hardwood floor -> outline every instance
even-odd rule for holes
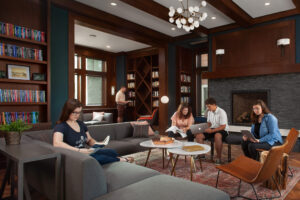
[[[285,199],[286,200],[299,200],[300,198],[300,180],[293,189],[287,196]],[[290,156],[290,166],[293,167],[293,166],[298,167],[300,168],[300,152],[292,152]],[[240,147],[241,146],[236,145],[232,145],[232,157],[233,159],[242,154]],[[46,200],[46,198],[36,192],[32,192],[31,194],[33,200]],[[10,186],[6,186],[3,197],[6,197],[10,195]],[[3,169],[1,170],[0,171],[0,181],[2,184],[3,177],[4,179],[5,170]],[[224,145],[223,156],[224,160],[226,158],[227,160],[227,147],[228,146]]]

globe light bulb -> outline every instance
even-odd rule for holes
[[[192,17],[189,17],[188,20],[189,23],[193,23],[193,21],[194,21]]]
[[[171,11],[168,13],[169,17],[173,17],[173,13]]]
[[[177,7],[177,11],[180,15],[183,11],[183,10],[180,6],[178,9]]]
[[[180,20],[178,19],[176,19],[176,24],[180,24]]]
[[[169,22],[172,23],[174,22],[174,18],[170,17],[172,18],[169,18]]]
[[[190,6],[188,9],[190,13],[194,12],[194,7]]]
[[[199,21],[195,20],[194,23],[194,27],[197,28],[198,28],[200,24],[199,25]]]
[[[206,7],[207,3],[206,1],[202,1],[201,4],[203,7]]]
[[[179,24],[177,24],[177,26],[179,29],[183,27],[182,26],[179,22]]]
[[[200,10],[198,6],[195,6],[194,8],[194,12],[199,12],[199,10]]]
[[[208,15],[205,11],[202,16],[202,17],[204,21],[207,17]]]
[[[169,9],[171,11],[175,11],[174,7],[172,6],[170,6]]]
[[[181,20],[180,20],[182,24],[186,24],[186,19],[185,18],[181,18]]]

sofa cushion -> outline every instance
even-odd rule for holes
[[[23,134],[27,135],[30,138],[35,140],[39,140],[43,142],[45,142],[52,145],[53,143],[53,130],[52,129],[50,130],[31,131],[25,132]]]
[[[92,137],[97,141],[101,141],[105,139],[106,136],[110,135],[110,139],[113,140],[117,139],[116,138],[115,133],[109,123],[108,125],[93,125],[88,127],[88,130],[91,136]]]
[[[230,199],[229,195],[222,191],[212,187],[205,185],[166,175],[157,175],[143,180],[119,189],[119,190],[114,191],[100,197],[96,198],[96,200],[114,200],[120,198],[123,200],[162,200],[197,200],[228,200]]]
[[[140,138],[140,137],[144,138],[148,137],[149,124],[131,124],[133,127],[133,137],[135,137]]]
[[[125,140],[110,140],[110,141],[107,146],[104,147],[106,148],[110,148],[116,150],[117,153],[122,156],[122,155],[126,155],[134,153],[141,151],[145,151],[146,150],[145,148],[140,146],[138,141],[137,140],[135,141],[128,140],[128,141],[124,139]],[[137,138],[135,139],[140,139],[138,138]]]
[[[157,175],[161,174],[160,173],[154,170],[129,163],[125,162],[116,162],[108,164],[102,166],[105,172],[108,192],[111,192],[131,184],[135,183],[144,179],[147,178]]]

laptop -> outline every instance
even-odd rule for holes
[[[190,126],[190,131],[191,129],[192,134],[203,133],[205,129],[209,128],[209,127],[208,123],[201,123],[199,124],[195,124]]]

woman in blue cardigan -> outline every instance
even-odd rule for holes
[[[251,119],[252,123],[251,132],[255,139],[253,139],[243,136],[242,144],[242,148],[245,155],[246,156],[256,160],[260,159],[259,158],[257,149],[263,149],[268,150],[272,148],[272,146],[281,145],[282,143],[282,139],[281,134],[278,127],[278,121],[276,117],[270,113],[270,111],[262,100],[257,100],[257,102],[253,105],[253,109],[251,113]]]

